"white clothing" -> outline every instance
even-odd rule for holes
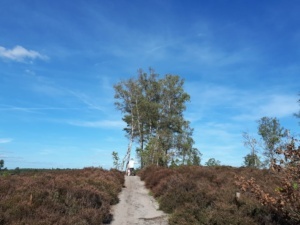
[[[134,160],[130,160],[128,164],[128,168],[134,168]]]

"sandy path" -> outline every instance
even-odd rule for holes
[[[158,205],[152,196],[149,195],[149,190],[145,189],[144,182],[142,182],[138,176],[125,176],[125,187],[122,191],[119,197],[120,198],[120,202],[112,208],[113,220],[111,225],[167,225],[167,215],[162,212],[158,210]]]

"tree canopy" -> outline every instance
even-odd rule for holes
[[[132,78],[118,83],[114,86],[115,92],[115,104],[117,108],[123,115],[123,120],[126,124],[124,130],[129,140],[127,154],[123,160],[123,164],[130,158],[131,150],[134,141],[139,146],[136,150],[141,162],[141,167],[153,164],[166,166],[171,162],[176,160],[183,164],[194,162],[195,164],[200,163],[200,153],[197,149],[193,147],[194,141],[192,137],[193,130],[190,126],[189,121],[185,120],[183,113],[186,109],[186,103],[190,100],[190,96],[183,90],[184,80],[177,75],[166,74],[162,79],[151,68],[148,74],[140,69],[137,78]]]
[[[220,161],[215,159],[216,158],[211,158],[204,164],[207,166],[220,166],[221,164],[221,162]]]
[[[0,161],[0,171],[1,169],[2,168],[4,167],[4,160],[2,158]]]
[[[270,166],[272,164],[270,164],[275,158],[276,148],[280,147],[281,141],[284,136],[285,138],[287,134],[287,130],[286,130],[282,127],[281,126],[279,120],[275,117],[276,118],[266,117],[262,117],[258,122],[258,133],[262,138],[264,142],[264,150],[263,154],[266,156],[265,164]]]
[[[247,132],[243,132],[242,137],[243,135],[244,141],[244,146],[249,149],[250,149],[251,152],[244,157],[244,165],[247,167],[254,167],[258,168],[261,167],[261,162],[259,156],[257,155],[258,151],[258,143],[256,139],[250,136]]]

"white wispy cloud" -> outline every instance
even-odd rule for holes
[[[53,107],[49,106],[39,107],[27,107],[9,106],[0,106],[0,111],[13,111],[28,112],[32,112],[48,110],[79,110],[83,108],[77,107]]]
[[[209,83],[187,82],[186,85],[187,91],[191,96],[191,102],[188,104],[186,113],[190,121],[194,122],[202,119],[207,116],[220,111],[218,108],[233,108],[238,107],[237,104],[240,101],[238,92],[235,89],[220,85]]]
[[[0,57],[2,58],[11,60],[19,62],[23,62],[28,59],[30,60],[37,59],[47,60],[48,58],[47,56],[42,54],[38,52],[33,50],[29,50],[21,46],[18,45],[11,49],[8,49],[2,46],[0,46]]]
[[[61,88],[58,86],[54,84],[50,84],[46,82],[41,82],[32,84],[31,89],[31,90],[47,96],[54,97],[62,97],[66,95],[65,91]]]
[[[0,138],[0,144],[2,144],[9,143],[13,141],[13,139],[9,138]]]
[[[52,150],[48,149],[44,149],[40,151],[39,154],[42,155],[53,155],[51,154],[56,153]]]
[[[290,117],[299,110],[299,105],[297,102],[299,97],[295,94],[289,94],[284,90],[280,91],[275,87],[271,87],[267,90],[260,90],[256,89],[250,90],[244,90],[240,88],[235,88],[209,83],[187,83],[187,87],[188,91],[191,95],[192,102],[187,106],[193,111],[193,115],[186,112],[192,121],[196,121],[208,115],[216,115],[220,112],[226,111],[227,113],[221,116],[227,116],[227,119],[239,121],[254,121],[259,119],[264,116],[281,118]]]
[[[94,101],[96,100],[94,100],[89,96],[83,93],[76,91],[69,90],[68,92],[73,96],[75,97],[81,102],[88,106],[89,108],[101,111],[103,111],[103,107],[97,102]]]
[[[202,159],[202,165],[210,158],[214,158],[221,161],[221,163],[229,164],[231,165],[240,166],[242,156],[246,154],[242,142],[241,128],[239,125],[221,121],[217,122],[210,122],[198,124],[194,124],[195,131],[194,135],[196,146],[200,151],[203,154]]]
[[[71,125],[84,127],[101,128],[123,128],[125,127],[125,123],[123,121],[117,120],[103,120],[101,121],[70,121],[69,124]]]
[[[276,116],[281,117],[290,116],[298,110],[297,100],[297,96],[296,95],[292,96],[286,95],[271,95],[269,101],[266,105],[262,105],[261,109],[260,109],[262,113],[271,116]]]
[[[244,103],[240,105],[242,112],[241,114],[235,116],[234,119],[239,120],[257,120],[264,116],[282,118],[292,116],[298,110],[297,97],[296,95],[274,94],[255,96],[250,97],[250,95],[248,96],[248,100],[244,101]]]

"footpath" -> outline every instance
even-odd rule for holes
[[[143,180],[142,182],[138,176],[125,176],[125,186],[119,196],[120,202],[112,208],[113,220],[111,225],[168,225],[168,216],[164,213],[158,209],[158,204],[153,197],[149,195],[149,190],[146,189]]]

